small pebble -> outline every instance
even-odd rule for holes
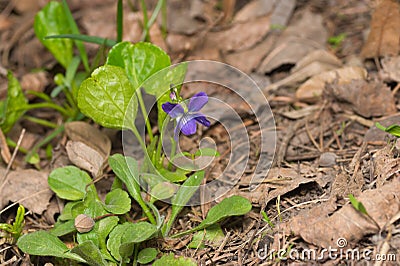
[[[330,167],[336,164],[336,160],[337,156],[335,153],[329,152],[324,152],[326,153],[322,153],[319,160],[319,166],[324,167]]]

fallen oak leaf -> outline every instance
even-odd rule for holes
[[[379,230],[374,223],[369,220],[360,212],[355,209],[351,204],[347,204],[337,211],[333,213],[332,201],[323,204],[306,211],[293,218],[289,223],[291,231],[296,235],[300,236],[309,243],[325,248],[337,246],[336,240],[345,238],[350,246],[356,243],[366,235],[375,233]],[[400,181],[395,178],[392,182],[385,185],[378,189],[374,189],[365,191],[358,196],[358,201],[362,202],[371,218],[382,228],[400,209],[400,202],[398,198],[398,192],[400,189]],[[320,210],[328,209],[328,206],[332,213],[328,213]]]
[[[362,58],[371,58],[388,55],[397,55],[399,51],[399,33],[398,29],[400,28],[400,6],[397,1],[389,0],[383,0],[377,7],[372,16],[371,24],[370,26],[371,30],[368,36],[367,41],[362,49],[361,54]]]

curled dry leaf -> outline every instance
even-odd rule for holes
[[[300,236],[306,241],[313,244],[324,248],[333,247],[337,247],[336,241],[341,238],[345,239],[351,247],[366,235],[379,232],[379,230],[374,223],[369,220],[365,215],[358,211],[349,203],[336,212],[332,201],[330,201],[306,211],[293,218],[289,223],[291,231]],[[400,189],[400,182],[398,178],[378,189],[365,191],[356,199],[364,205],[368,213],[376,222],[381,228],[400,210],[400,202],[398,196],[398,192]]]
[[[46,72],[42,71],[41,72],[29,73],[22,76],[21,81],[21,87],[23,91],[27,91],[29,90],[37,92],[42,92],[46,89],[45,88],[49,83],[48,77]],[[28,95],[28,98],[34,98],[34,96],[32,95]]]
[[[398,1],[390,0],[385,0],[380,2],[373,14],[370,27],[371,29],[367,41],[362,49],[361,54],[362,58],[372,58],[381,56],[392,55],[397,55],[399,51],[399,45],[400,11],[400,5]]]
[[[384,148],[377,151],[373,156],[373,176],[376,177],[376,185],[378,189],[388,182],[388,180],[398,175],[400,171],[400,158],[395,158],[393,153],[393,149],[392,144],[388,144]]]
[[[111,142],[107,135],[103,133],[98,129],[91,125],[87,123],[79,121],[75,121],[73,122],[69,122],[65,124],[65,131],[69,139],[73,141],[79,141],[91,147],[97,151],[104,156],[108,156],[111,150]]]
[[[285,78],[266,87],[267,91],[276,89],[283,85],[287,86],[294,85],[300,82],[305,80],[310,77],[321,73],[322,72],[332,70],[342,66],[341,62],[336,56],[329,52],[321,49],[313,51],[296,63],[295,67],[291,71],[291,75]]]
[[[259,72],[264,73],[268,73],[282,65],[289,64],[295,64],[310,52],[315,50],[324,48],[328,34],[323,24],[323,20],[321,15],[315,14],[307,9],[300,11],[298,16],[289,27],[288,27],[277,41],[274,48],[264,60],[259,68]]]
[[[382,58],[381,62],[382,66],[382,70],[381,74],[385,80],[392,81],[400,82],[400,75],[399,71],[400,67],[400,56],[396,56],[398,57],[388,57]]]
[[[111,141],[106,135],[96,128],[84,122],[78,121],[66,123],[65,127],[66,133],[70,141],[67,142],[66,148],[68,156],[71,162],[83,169],[87,170],[92,173],[93,176],[97,176],[101,173],[105,161],[107,160],[111,150]]]
[[[233,22],[244,22],[253,19],[257,17],[266,15],[272,11],[274,7],[274,2],[276,1],[254,0],[256,1],[252,1],[239,10],[235,16]]]
[[[320,97],[324,89],[326,83],[333,82],[336,78],[339,85],[350,83],[353,80],[362,80],[366,79],[367,75],[367,71],[363,68],[355,66],[345,67],[337,69],[324,72],[320,74],[314,76],[308,80],[297,89],[296,94],[296,98],[301,101],[310,102],[316,102]]]
[[[88,171],[95,177],[98,177],[102,172],[103,166],[105,161],[107,160],[108,156],[104,156],[94,149],[82,142],[76,141],[68,141],[66,145],[66,149],[68,156],[69,160],[78,167]]]
[[[354,112],[364,117],[373,117],[389,115],[393,114],[397,111],[394,97],[389,87],[382,82],[376,81],[367,82],[367,81],[359,79],[360,80],[353,80],[349,83],[340,85],[336,81],[331,84],[327,84],[326,91],[330,94],[338,101],[341,102],[349,103]],[[346,109],[344,106],[342,109]]]
[[[250,48],[256,44],[262,41],[267,34],[270,30],[270,20],[269,16],[263,16],[247,22],[241,23],[236,23],[230,28],[226,30],[214,33],[212,32],[208,34],[208,38],[211,42],[216,44],[222,51],[241,51]]]
[[[46,210],[53,193],[48,186],[47,179],[48,173],[41,171],[40,172],[32,169],[24,170],[11,171],[8,176],[7,181],[1,192],[0,190],[0,210],[10,202],[8,201],[15,202],[26,199],[20,202],[24,207],[37,214],[42,214],[44,210]],[[0,168],[0,176],[3,177],[5,170]]]

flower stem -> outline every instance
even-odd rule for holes
[[[140,197],[136,199],[136,200],[142,209],[144,213],[152,224],[156,224],[156,221],[151,211],[145,202],[141,197]],[[146,153],[147,149],[145,144],[143,140],[134,123],[130,124],[132,125],[128,125],[128,127],[133,133],[136,137],[142,148],[145,153]]]
[[[139,103],[145,122],[148,133],[150,139],[150,143],[153,139],[153,135],[152,130],[145,106],[142,96],[140,87],[136,92],[138,99]]]

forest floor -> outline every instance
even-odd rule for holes
[[[240,152],[230,138],[233,133],[217,122],[193,136],[182,139],[180,145],[188,150],[195,149],[203,136],[214,139],[220,154],[205,170],[208,182],[223,174],[229,164],[240,165],[242,172],[240,178],[217,202],[231,195],[240,195],[250,200],[254,208],[244,216],[230,218],[220,223],[225,236],[198,249],[188,248],[194,234],[175,239],[160,239],[146,243],[147,247],[156,247],[159,251],[192,258],[200,265],[285,265],[291,263],[298,265],[318,264],[329,265],[400,265],[400,145],[395,137],[377,128],[376,121],[386,127],[400,123],[400,60],[399,51],[400,5],[398,1],[348,0],[284,0],[280,1],[242,0],[233,1],[201,0],[186,1],[170,0],[168,4],[166,37],[162,32],[162,24],[158,21],[150,29],[151,41],[166,51],[174,63],[192,60],[211,60],[225,63],[242,71],[221,73],[208,69],[195,69],[205,73],[211,82],[187,83],[181,91],[185,99],[200,90],[228,104],[245,124],[250,149],[245,160],[231,155]],[[50,94],[55,86],[54,77],[62,68],[34,35],[33,17],[47,1],[0,1],[0,97],[5,100],[7,93],[7,70],[11,70],[20,81],[23,91],[33,90]],[[34,195],[47,185],[47,176],[52,169],[71,164],[66,149],[67,135],[60,134],[51,141],[50,152],[44,148],[38,150],[40,161],[33,165],[26,162],[24,153],[17,153],[3,188],[3,173],[0,177],[0,223],[14,220],[18,202],[28,210],[24,232],[52,228],[63,205],[54,195]],[[87,1],[67,0],[82,33],[115,40],[116,24],[115,13],[117,0]],[[30,119],[21,118],[5,136],[17,143],[25,128],[21,146],[28,151],[52,132]],[[49,257],[34,260],[0,236],[0,265],[57,263]],[[207,202],[199,206],[186,207],[171,231],[176,233],[196,226],[216,202]],[[139,42],[142,35],[143,14],[127,5],[124,9],[124,41]],[[29,110],[29,116],[44,119],[57,124],[62,123],[62,115],[47,109]],[[115,177],[107,167],[96,186],[102,198],[108,191]],[[119,131],[102,129],[112,143],[111,154],[122,151],[124,144]],[[14,150],[2,136],[0,142],[4,174]],[[241,77],[248,75],[257,85],[238,96],[246,84]],[[365,214],[350,203],[349,194],[365,207]],[[101,47],[88,44],[89,58],[94,58]],[[209,108],[216,121],[225,117],[221,110]],[[267,107],[269,116],[257,114],[257,108]],[[170,205],[160,202],[160,208],[168,214]],[[154,9],[157,1],[148,1],[149,12]],[[274,161],[260,161],[263,152]],[[29,102],[41,102],[37,97],[29,96]],[[63,95],[56,99],[62,104]]]

